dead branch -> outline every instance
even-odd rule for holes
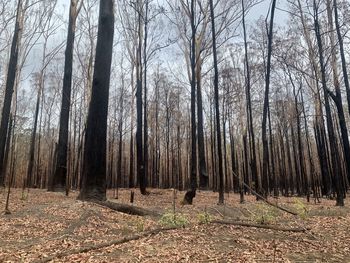
[[[63,252],[52,255],[36,261],[36,263],[43,263],[51,261],[55,259],[57,259],[65,257],[76,254],[85,253],[89,252],[90,251],[97,250],[108,247],[114,245],[119,245],[125,243],[143,238],[148,236],[152,236],[157,234],[161,232],[164,232],[176,229],[179,227],[170,227],[168,228],[160,228],[129,236],[103,243],[86,246],[68,251]]]
[[[149,216],[158,218],[160,216],[157,212],[149,210],[143,208],[130,205],[126,204],[122,204],[110,201],[95,201],[94,199],[93,203],[95,203],[101,206],[106,207],[115,211],[132,215],[145,216]]]
[[[248,185],[246,183],[242,182],[242,184],[250,190],[253,194],[261,199],[266,203],[283,211],[287,213],[291,214],[295,216],[299,215],[298,214],[285,208],[273,203],[269,201],[261,195],[259,194],[255,191]],[[234,173],[233,171],[233,175],[238,178],[240,178]]]
[[[252,227],[259,228],[268,229],[286,232],[306,232],[307,230],[311,230],[308,228],[287,228],[279,226],[273,225],[254,224],[250,223],[234,221],[220,220],[214,220],[210,222],[216,224],[218,224],[231,225],[247,227]]]

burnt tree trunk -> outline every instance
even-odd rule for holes
[[[67,168],[68,139],[69,135],[68,133],[70,108],[72,79],[73,63],[73,54],[75,34],[76,22],[77,17],[79,10],[77,6],[78,4],[78,0],[71,0],[70,6],[69,17],[68,31],[65,54],[64,76],[63,81],[62,97],[60,117],[59,137],[57,147],[57,158],[52,183],[49,190],[55,191],[57,190],[60,191],[66,188]]]
[[[138,43],[136,59],[136,99],[137,117],[136,140],[136,145],[137,175],[140,191],[142,195],[147,194],[146,187],[146,183],[144,162],[143,139],[143,118],[142,99],[143,95],[142,88],[143,85],[142,80],[142,31],[141,27],[142,15],[142,8],[141,1],[137,1],[136,6],[138,17]]]
[[[196,63],[196,75],[197,83],[196,81],[197,93],[197,110],[198,122],[197,126],[198,134],[198,148],[199,170],[199,178],[200,188],[204,189],[208,187],[208,177],[206,164],[205,153],[204,137],[203,118],[203,107],[202,96],[201,73],[201,66],[202,62],[201,62],[199,57],[198,56],[198,61]]]
[[[336,206],[344,206],[344,196],[342,180],[341,180],[339,172],[339,164],[338,147],[334,129],[331,111],[329,100],[329,91],[327,87],[326,70],[324,56],[323,46],[320,27],[319,23],[318,12],[318,8],[315,0],[314,1],[314,25],[316,36],[317,43],[319,54],[319,60],[321,71],[321,79],[324,95],[327,127],[328,131],[328,136],[330,147],[332,168],[333,170],[335,184],[335,190],[337,195]]]
[[[210,7],[210,11],[212,26],[212,43],[213,55],[214,77],[214,92],[215,110],[216,124],[217,146],[218,155],[219,177],[219,204],[224,204],[224,184],[223,165],[222,146],[221,139],[220,118],[219,95],[219,78],[218,67],[217,54],[216,39],[215,20],[213,0],[209,0]]]
[[[95,65],[93,81],[91,97],[89,108],[85,137],[84,158],[82,177],[82,187],[78,198],[82,200],[106,200],[106,148],[107,126],[107,120],[110,76],[113,46],[114,24],[114,0],[100,0],[100,8],[98,28],[98,33],[96,49]]]
[[[251,95],[251,85],[250,66],[248,56],[248,47],[246,30],[245,15],[245,9],[244,0],[242,0],[242,20],[244,40],[245,60],[246,76],[245,80],[246,96],[247,123],[248,124],[249,150],[251,177],[255,184],[255,188],[258,193],[259,191],[259,185],[261,189],[261,175],[258,175],[257,170],[256,152],[255,141],[255,136],[253,124],[252,110]]]
[[[37,129],[37,125],[39,114],[40,105],[40,101],[42,90],[42,83],[39,83],[39,85],[37,93],[36,105],[35,109],[34,120],[33,128],[31,136],[29,153],[29,157],[27,169],[27,174],[23,188],[28,187],[32,187],[33,185],[33,171],[34,165],[35,145]],[[38,81],[41,82],[41,80]]]
[[[342,101],[342,96],[340,88],[340,84],[339,79],[337,63],[337,57],[335,49],[332,49],[331,54],[331,65],[333,73],[333,81],[335,89],[335,94],[329,91],[329,93],[335,104],[337,109],[340,129],[341,135],[342,147],[344,155],[346,171],[347,178],[350,178],[350,147],[347,127],[346,124],[344,111]],[[327,9],[329,29],[330,33],[329,32],[331,48],[336,46],[333,32],[334,30],[333,24],[332,7],[331,0],[327,0]]]
[[[263,164],[262,179],[266,182],[268,177],[269,169],[269,154],[267,134],[267,122],[269,103],[270,76],[271,68],[272,43],[273,37],[273,31],[274,17],[276,4],[276,0],[272,1],[270,22],[268,34],[268,49],[266,70],[265,81],[265,85],[264,104],[263,109],[262,132],[263,156]],[[263,190],[261,185],[257,187],[260,188],[258,193],[267,196],[267,192],[266,185]],[[264,190],[264,193],[261,191]]]
[[[5,92],[0,127],[0,186],[4,186],[5,172],[4,167],[5,147],[6,149],[7,134],[9,123],[10,114],[12,101],[12,97],[14,90],[17,68],[18,58],[23,25],[23,15],[22,0],[18,0],[16,18],[15,26],[12,41],[9,61],[6,81]]]
[[[148,170],[149,166],[148,162],[149,160],[148,145],[148,121],[147,116],[148,118],[147,109],[147,69],[148,63],[147,65],[148,60],[147,57],[148,25],[149,0],[146,0],[145,3],[144,27],[144,43],[143,50],[144,48],[143,57],[143,70],[144,92],[144,120],[143,141],[143,151],[144,173],[144,184],[145,184],[144,188],[146,188],[148,176]]]
[[[336,30],[339,48],[341,60],[342,69],[344,81],[344,83],[346,90],[348,106],[349,114],[350,112],[350,87],[348,73],[347,68],[347,64],[345,56],[344,48],[343,37],[340,30],[339,18],[338,11],[337,0],[333,0],[333,5]],[[350,176],[348,172],[348,177],[350,182]]]
[[[196,196],[197,182],[197,150],[196,144],[197,140],[196,131],[196,78],[195,74],[196,60],[196,37],[195,14],[195,0],[191,0],[190,9],[191,38],[191,147],[190,170],[190,189],[186,193],[184,197],[184,204],[192,204],[193,200]]]

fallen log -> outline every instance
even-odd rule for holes
[[[160,216],[157,212],[139,207],[138,207],[131,205],[118,203],[110,201],[103,201],[93,200],[92,202],[104,207],[106,207],[115,211],[132,215],[143,216],[149,216],[157,218],[161,217]]]
[[[97,250],[111,246],[115,245],[119,245],[125,243],[136,240],[146,237],[155,235],[161,232],[164,232],[176,229],[178,229],[178,227],[171,227],[167,228],[160,228],[152,230],[122,238],[103,243],[86,246],[68,251],[57,253],[53,255],[43,258],[34,262],[39,263],[45,263],[53,260],[62,258],[76,254],[85,253],[95,250]]]
[[[244,222],[235,221],[219,220],[214,220],[210,222],[216,224],[232,225],[246,227],[252,227],[266,229],[281,231],[286,232],[305,232],[311,229],[307,228],[288,228],[275,225],[270,225],[256,224]]]

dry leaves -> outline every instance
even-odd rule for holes
[[[198,224],[198,213],[208,213],[214,219],[230,218],[236,220],[253,221],[259,211],[254,197],[248,196],[245,204],[239,204],[239,197],[233,194],[226,196],[226,207],[217,206],[217,195],[212,192],[198,192],[194,205],[181,207],[180,202],[185,194],[179,191],[176,196],[176,212],[186,216],[190,223],[187,227],[157,234],[119,245],[115,245],[87,252],[54,259],[50,262],[346,262],[350,260],[350,242],[349,231],[350,225],[349,204],[344,208],[334,207],[334,201],[322,200],[321,204],[304,204],[310,212],[306,219],[297,219],[289,214],[276,213],[275,223],[287,227],[310,227],[312,232],[302,233],[290,233],[271,230],[224,225]],[[11,196],[10,215],[0,215],[0,262],[33,262],[55,255],[64,251],[71,251],[84,247],[107,242],[160,227],[159,223],[145,217],[132,216],[116,212],[100,206],[75,200],[77,193],[73,193],[68,197],[58,193],[49,193],[44,190],[30,190],[28,200],[21,200],[21,190],[14,190]],[[172,210],[173,190],[151,190],[152,194],[148,196],[142,196],[135,190],[135,205],[163,213]],[[128,203],[130,190],[119,190],[119,202]],[[278,203],[293,209],[293,198],[279,198]],[[0,206],[4,207],[5,193],[1,192]]]

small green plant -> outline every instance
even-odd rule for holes
[[[22,194],[20,200],[22,201],[26,201],[28,197],[28,193],[26,193],[23,189]]]
[[[143,232],[145,227],[145,223],[143,219],[140,219],[136,221],[136,227],[138,232]]]
[[[260,203],[262,204],[258,204],[256,208],[256,211],[254,211],[253,219],[256,223],[261,224],[272,224],[277,221],[276,220],[278,215],[278,210],[277,212],[276,208],[269,206],[264,203]]]
[[[197,216],[199,223],[200,224],[209,224],[212,220],[212,218],[210,214],[206,211],[202,212],[204,213],[199,213]]]
[[[305,219],[306,219],[309,213],[309,210],[305,204],[300,200],[295,198],[293,201],[294,201],[294,205],[293,205],[296,210],[298,215],[299,215],[300,218]]]
[[[189,222],[187,218],[183,215],[178,213],[177,214],[170,212],[165,214],[164,213],[159,222],[162,226],[171,227],[185,227]]]

